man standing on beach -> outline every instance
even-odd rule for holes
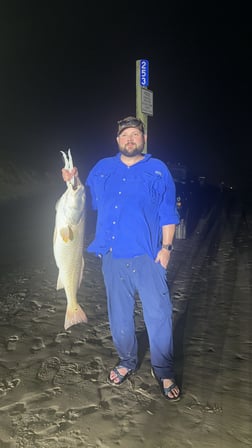
[[[108,375],[108,380],[112,385],[119,386],[138,368],[137,347],[134,318],[135,294],[138,293],[142,304],[144,319],[149,339],[152,373],[158,381],[163,395],[170,401],[177,401],[180,397],[180,391],[175,379],[173,355],[172,307],[166,277],[166,272],[173,248],[172,244],[175,232],[175,226],[180,222],[176,207],[174,182],[166,165],[158,159],[143,153],[146,137],[142,121],[130,116],[118,122],[117,141],[119,153],[115,156],[102,159],[91,169],[85,185],[90,190],[93,208],[97,211],[96,233],[93,241],[86,250],[102,257],[102,270],[106,289],[108,313],[113,342],[119,356],[119,361]],[[70,174],[63,170],[63,178],[67,181]]]

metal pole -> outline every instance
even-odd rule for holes
[[[147,129],[148,123],[148,115],[142,112],[142,88],[140,84],[140,60],[137,60],[136,63],[136,117],[142,120],[143,124],[144,123],[145,133],[147,136],[148,127]],[[146,141],[144,149],[143,153],[147,153],[147,141]]]

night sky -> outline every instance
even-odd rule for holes
[[[238,187],[251,186],[251,168],[249,161],[251,146],[251,26],[248,12],[231,8],[231,4],[219,2],[215,10],[212,2],[211,9],[197,10],[188,9],[174,10],[163,11],[158,3],[154,1],[152,9],[143,7],[143,3],[112,6],[85,1],[59,2],[12,2],[0,7],[0,127],[0,156],[22,161],[48,171],[58,163],[60,150],[70,147],[77,163],[83,165],[85,174],[99,158],[113,155],[117,150],[115,139],[118,120],[135,113],[136,60],[149,59],[150,79],[149,89],[153,91],[154,105],[154,115],[148,119],[148,152],[168,162],[185,164],[193,175],[205,175],[210,183],[218,183],[223,179],[226,184]]]

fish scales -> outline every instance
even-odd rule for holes
[[[73,180],[67,182],[67,189],[57,202],[53,243],[53,250],[56,263],[59,270],[57,284],[57,290],[64,288],[67,300],[67,305],[64,326],[65,330],[78,323],[87,322],[87,317],[82,307],[78,304],[77,293],[83,278],[84,264],[83,252],[85,219],[85,189],[78,176],[75,176]],[[72,161],[70,149],[68,150],[68,156],[62,152],[65,162],[65,169],[72,169]]]

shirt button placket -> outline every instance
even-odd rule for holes
[[[115,226],[112,231],[113,235],[112,233],[111,239],[114,243],[115,239],[116,241]],[[117,215],[116,216],[115,219],[112,220],[112,224],[114,227],[117,223]],[[116,215],[118,211],[119,207],[118,203],[116,204],[115,204],[114,208],[116,213]],[[120,191],[122,190],[118,191],[118,196],[121,196],[122,195],[122,191]],[[126,180],[125,176],[123,179],[122,177],[122,181],[125,182]]]

